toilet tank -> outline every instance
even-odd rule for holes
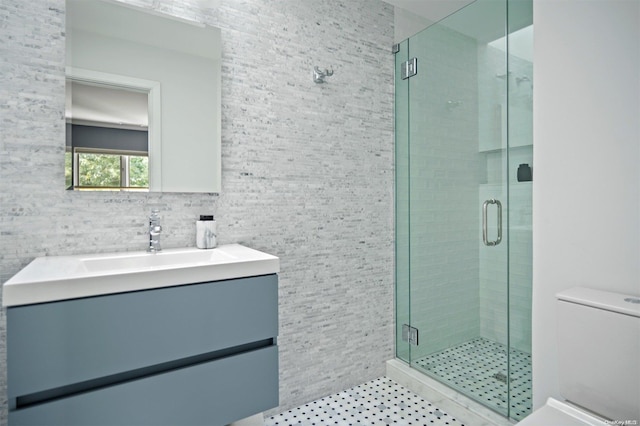
[[[563,398],[610,420],[635,420],[640,422],[640,297],[577,287],[557,293],[558,323],[559,376],[560,392]]]

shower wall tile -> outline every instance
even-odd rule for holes
[[[498,247],[485,247],[480,242],[480,318],[481,336],[507,345],[508,336],[511,347],[531,354],[532,219],[532,182],[517,182],[517,167],[521,163],[533,164],[532,141],[532,108],[531,87],[532,63],[512,55],[508,56],[510,74],[506,75],[504,51],[487,46],[479,49],[478,59],[481,72],[479,76],[480,89],[485,95],[480,97],[489,103],[481,105],[485,111],[501,111],[500,120],[506,120],[507,107],[506,98],[507,88],[509,93],[508,112],[508,127],[504,121],[499,122],[501,130],[496,144],[496,132],[486,131],[480,142],[480,150],[486,164],[484,180],[487,184],[480,186],[478,203],[490,198],[507,199],[506,179],[508,173],[508,205],[503,209],[504,227],[509,226],[509,233]],[[508,140],[509,149],[508,156],[506,150]],[[509,323],[507,328],[507,307]]]
[[[214,10],[201,0],[131,0],[127,2],[184,18],[208,23],[222,28],[222,194],[71,193],[64,190],[64,0],[4,0],[0,6],[3,24],[0,63],[0,239],[0,277],[3,283],[36,256],[141,250],[146,242],[145,221],[151,208],[161,209],[164,248],[195,246],[195,219],[202,213],[215,212],[221,244],[237,242],[280,256],[280,411],[383,375],[385,361],[393,357],[393,58],[390,52],[393,36],[393,7],[376,0],[242,0],[221,0]],[[6,402],[5,313],[0,321],[0,389]],[[335,70],[325,85],[313,84],[310,72],[314,65]],[[6,405],[0,413],[0,423],[6,424]]]
[[[410,56],[416,56],[427,76],[410,80],[411,92],[411,218],[411,296],[411,324],[420,330],[421,344],[410,351],[413,358],[481,336],[506,345],[509,336],[511,345],[525,352],[530,352],[531,330],[531,183],[516,183],[517,164],[532,162],[531,137],[532,131],[530,85],[531,63],[517,57],[509,57],[510,74],[506,73],[504,52],[438,26],[427,29],[428,36],[412,39]],[[509,233],[503,236],[503,244],[487,248],[481,241],[481,204],[490,197],[504,200],[504,224],[509,226]],[[508,193],[504,181],[508,171],[511,184]],[[507,141],[512,149],[506,153]]]
[[[509,219],[509,234],[504,234],[502,244],[488,248],[479,242],[480,260],[480,336],[505,345],[509,342],[510,346],[523,352],[531,353],[531,305],[532,253],[531,203],[532,187],[530,182],[511,182],[509,189],[509,204],[503,206],[503,220]],[[507,199],[506,186],[496,185],[480,185],[478,203],[490,198]],[[490,229],[490,235],[495,235],[494,231]]]
[[[508,285],[509,267],[508,260],[509,234],[503,231],[503,240],[498,246],[485,246],[480,238],[478,242],[480,260],[479,279],[480,307],[480,336],[507,346],[508,322],[509,318],[508,313]],[[508,215],[507,193],[506,186],[501,184],[486,184],[479,186],[478,205],[482,205],[485,200],[494,198],[503,201],[503,230],[507,225],[506,219]],[[492,237],[498,234],[494,225],[495,219],[487,222],[489,226],[488,233]],[[488,215],[495,218],[496,209],[491,205],[488,210]]]
[[[411,117],[410,159],[411,171],[411,325],[420,330],[420,345],[410,350],[413,359],[479,336],[478,261],[477,185],[479,176],[477,142],[478,135],[477,110],[477,88],[473,71],[477,66],[475,40],[439,25],[427,29],[429,36],[411,41],[411,56],[417,56],[420,64],[420,75],[410,81],[411,91],[410,113]],[[456,106],[452,107],[451,101],[456,101]]]

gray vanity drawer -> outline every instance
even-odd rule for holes
[[[189,285],[10,308],[7,311],[8,398],[12,398],[152,366],[277,337],[278,330],[277,305],[277,275],[256,277]],[[120,410],[119,403],[111,408],[115,411]],[[277,369],[270,369],[270,374],[277,373]],[[136,399],[145,395],[135,395]]]
[[[15,411],[9,412],[9,424],[14,425],[155,425],[224,425],[241,418],[247,417],[278,405],[278,348],[273,346],[238,355],[177,370],[118,385],[92,391]]]

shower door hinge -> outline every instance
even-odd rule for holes
[[[403,80],[411,77],[417,74],[417,59],[418,58],[414,57],[403,63],[401,69],[401,77]]]
[[[407,324],[403,324],[402,327],[402,340],[407,342],[411,345],[413,345],[417,346],[418,344],[418,329],[414,327],[412,327]]]
[[[400,44],[393,44],[392,47],[392,54],[397,54],[400,50]]]

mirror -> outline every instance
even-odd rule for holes
[[[221,173],[220,146],[220,30],[108,0],[66,0],[67,90],[66,126],[67,130],[66,162],[66,188],[72,190],[103,190],[219,193]]]

